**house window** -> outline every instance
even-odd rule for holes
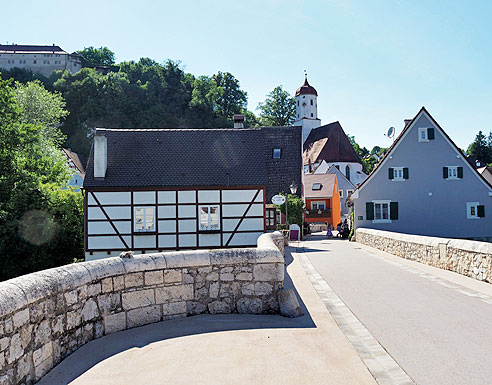
[[[389,179],[396,181],[402,181],[409,178],[409,172],[408,168],[404,167],[396,167],[394,168],[389,168],[389,175],[388,173]]]
[[[347,197],[348,197],[355,191],[352,190],[347,190]]]
[[[299,100],[297,100],[297,106],[299,106]]]
[[[33,64],[37,64],[37,60],[33,60]]]
[[[140,232],[149,232],[155,230],[155,222],[154,207],[136,207],[135,210],[135,231]]]
[[[220,230],[219,222],[220,218],[219,217],[219,206],[200,206],[200,230]]]
[[[443,167],[443,178],[446,179],[455,180],[462,179],[463,177],[463,167],[455,166],[446,166],[448,167]]]
[[[266,211],[266,226],[270,228],[275,227],[276,223],[275,219],[276,215],[276,209],[272,208],[267,208]]]
[[[320,190],[321,190],[322,186],[321,183],[313,183],[312,188],[313,191]]]
[[[390,222],[390,203],[389,201],[383,202],[385,201],[378,201],[374,202],[374,222]]]
[[[419,128],[418,130],[418,134],[419,142],[429,142],[427,141],[432,140],[435,138],[434,129],[434,128],[430,127],[432,128]]]
[[[343,198],[343,190],[339,190],[340,199],[341,198]]]
[[[350,181],[350,177],[351,177],[350,173],[350,169],[349,165],[347,165],[345,170],[345,174],[346,178]]]
[[[309,114],[312,116],[310,117],[313,117],[313,113]]]
[[[324,201],[312,201],[311,204],[311,210],[324,210],[326,209],[326,205]]]
[[[281,157],[281,150],[280,148],[276,148],[274,149],[273,150],[273,159],[280,159]]]
[[[479,202],[467,202],[467,219],[478,219],[484,217],[485,217],[485,207],[484,205],[480,205]]]
[[[310,105],[313,105],[313,100],[311,98],[310,103]]]

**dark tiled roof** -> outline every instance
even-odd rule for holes
[[[52,52],[50,53],[57,52],[66,52],[58,46],[54,45],[16,45],[18,44],[10,45],[0,45],[0,51],[17,52]]]
[[[98,134],[104,134],[107,138],[108,165],[105,179],[93,179],[93,151],[88,158],[84,187],[169,187],[192,186],[267,186],[267,200],[279,192],[288,190],[290,184],[294,181],[301,186],[301,127],[264,127],[247,129],[98,129]],[[272,159],[273,148],[281,148],[281,159]]]
[[[327,162],[352,162],[361,163],[361,162],[349,140],[339,122],[338,121],[313,129],[309,134],[304,144],[303,160],[304,164],[315,163],[324,159]]]
[[[316,89],[309,84],[306,76],[304,84],[299,88],[296,91],[295,96],[303,95],[308,94],[318,96]]]

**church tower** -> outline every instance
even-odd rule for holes
[[[302,126],[302,138],[304,143],[312,129],[321,126],[321,121],[317,115],[317,91],[308,82],[306,73],[304,84],[299,88],[297,90],[295,94],[296,100],[296,119],[293,125]]]

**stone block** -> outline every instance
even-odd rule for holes
[[[0,314],[4,315],[9,314],[28,305],[28,302],[26,296],[22,290],[16,285],[6,282],[2,282],[0,285]]]
[[[260,248],[255,250],[255,257],[256,263],[284,263],[284,258],[282,254],[277,248],[276,246],[270,246],[272,247],[264,248]]]
[[[15,312],[12,317],[13,323],[15,328],[19,328],[20,327],[29,321],[30,317],[29,310],[29,308],[25,308],[25,309]]]
[[[20,358],[17,364],[17,381],[23,380],[26,376],[30,377],[29,376],[31,369],[30,361],[31,357],[30,358],[31,354],[29,353]]]
[[[87,268],[92,279],[92,281],[98,281],[104,278],[111,277],[117,275],[122,275],[127,274],[121,258],[117,257],[111,257],[113,258],[108,258],[86,262],[83,263],[83,266]]]
[[[132,258],[124,258],[120,259],[123,261],[127,273],[138,272],[148,271],[155,270],[156,268],[154,261],[149,254],[141,254],[140,255],[136,255]]]
[[[4,338],[0,338],[0,352],[5,350],[9,346],[10,338],[8,337],[2,337]]]
[[[203,313],[207,310],[207,306],[201,302],[189,301],[187,303],[187,313],[191,315],[195,315]]]
[[[3,372],[5,364],[6,360],[5,362],[5,355],[2,351],[0,354],[0,372]]]
[[[91,299],[87,300],[83,307],[81,311],[81,316],[83,321],[86,322],[95,318],[99,316],[99,311],[96,303],[94,299],[90,298]]]
[[[4,320],[5,333],[12,333],[14,329],[13,327],[13,323],[11,318],[8,318]]]
[[[293,318],[294,317],[298,317],[303,315],[303,313],[296,296],[292,289],[280,289],[278,293],[278,298],[280,309],[280,313],[284,316]]]
[[[24,351],[22,347],[21,335],[18,333],[11,337],[10,346],[7,362],[10,364],[18,359],[23,355]]]
[[[242,284],[241,290],[241,294],[249,296],[254,295],[254,290],[255,286],[254,283],[248,283],[243,285]]]
[[[34,331],[35,343],[37,345],[45,344],[46,343],[50,340],[51,336],[51,330],[50,323],[48,319],[44,319],[41,323],[38,324]]]
[[[124,276],[120,275],[121,276],[116,276],[112,278],[113,282],[113,289],[114,291],[118,291],[124,289]]]
[[[223,249],[215,250],[211,253],[210,260],[212,265],[232,265],[249,263],[255,260],[255,249],[237,249]]]
[[[88,284],[92,279],[90,274],[88,270],[83,263],[76,263],[59,267],[66,272],[71,276],[74,287],[82,286]]]
[[[23,349],[26,349],[31,342],[34,337],[33,332],[32,334],[33,326],[30,324],[26,324],[28,325],[25,325],[20,329],[21,341]]]
[[[53,361],[51,357],[46,360],[42,362],[39,366],[35,366],[35,380],[37,381],[43,377],[53,366]]]
[[[64,318],[63,314],[52,319],[51,323],[52,323],[51,327],[52,329],[52,333],[55,334],[63,332],[64,328]]]
[[[163,269],[167,268],[167,265],[165,255],[169,253],[152,253],[154,254],[149,254],[149,255],[152,259],[154,261],[155,269]]]
[[[154,271],[144,272],[144,277],[145,285],[155,285],[162,284],[163,282],[163,274],[162,270],[158,270]]]
[[[238,313],[243,314],[261,314],[262,310],[262,301],[258,298],[250,298],[244,297],[240,299],[239,299],[237,303],[237,309]]]
[[[256,282],[255,285],[255,294],[258,295],[267,295],[272,293],[273,287],[272,285],[266,282]]]
[[[220,276],[220,280],[223,281],[233,281],[234,279],[234,274],[232,273],[221,273]]]
[[[126,316],[125,312],[119,312],[121,313],[109,314],[103,316],[104,323],[105,335],[111,334],[126,329]]]
[[[162,305],[162,310],[163,316],[185,313],[187,312],[187,308],[185,300],[180,302],[177,302],[165,304]]]
[[[53,352],[52,344],[53,343],[49,342],[48,343],[44,345],[40,348],[34,351],[33,354],[33,361],[35,366],[38,366],[44,361],[51,357]]]
[[[283,281],[284,277],[284,268],[282,264],[259,264],[254,266],[253,271],[254,281]]]
[[[193,285],[189,284],[187,285],[172,286],[157,288],[155,289],[156,299],[156,303],[160,304],[169,302],[173,302],[191,300],[194,298],[194,294]]]
[[[209,251],[197,250],[195,251],[185,251],[169,253],[165,253],[166,264],[167,262],[167,268],[177,268],[188,267],[195,266],[193,267],[206,266],[210,265],[210,256]]]
[[[218,281],[219,279],[219,273],[217,272],[211,272],[205,276],[205,280],[210,281]]]
[[[67,312],[67,329],[71,329],[75,328],[80,325],[81,321],[81,316],[78,310],[73,311]]]
[[[140,326],[160,321],[161,317],[161,310],[159,305],[153,305],[155,306],[150,306],[142,308],[131,310],[127,312],[127,326],[128,328]]]
[[[210,314],[222,314],[231,313],[231,309],[229,304],[227,302],[223,301],[218,301],[218,300],[212,302],[208,304],[208,309]]]
[[[250,281],[254,278],[253,277],[252,273],[246,272],[242,272],[237,274],[236,275],[235,279],[239,281]]]
[[[229,267],[225,267],[220,270],[220,273],[223,274],[232,273],[234,270],[235,269],[231,266],[227,266]]]
[[[156,303],[154,293],[154,289],[145,289],[141,290],[122,293],[122,306],[124,310],[127,310],[139,308],[155,304]]]
[[[130,273],[125,276],[125,288],[129,288],[141,286],[144,284],[143,277],[143,273]]]
[[[98,282],[98,283],[91,284],[87,286],[87,295],[88,297],[92,297],[97,295],[101,293],[101,283]]]
[[[75,304],[78,302],[78,291],[79,290],[75,289],[64,293],[64,297],[67,305],[68,306]]]
[[[210,284],[209,291],[209,297],[212,298],[217,298],[219,293],[219,283],[217,282],[213,282]]]
[[[194,283],[194,277],[190,274],[183,274],[183,283],[187,284],[191,284]]]
[[[113,281],[111,277],[110,278],[106,278],[101,281],[101,292],[104,293],[112,292],[113,290]]]
[[[100,310],[102,314],[108,314],[115,311],[116,310],[121,306],[121,297],[120,293],[107,293],[109,294],[104,294],[99,296],[97,299],[98,305]]]
[[[182,281],[182,275],[181,270],[164,270],[164,279],[165,283],[181,283]]]

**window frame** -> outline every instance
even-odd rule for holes
[[[326,202],[322,200],[318,200],[320,201],[311,201],[310,204],[311,210],[326,210]],[[324,208],[318,208],[319,204],[322,204]],[[312,206],[315,205],[316,205],[316,208]]]
[[[391,201],[389,200],[373,200],[372,202],[374,206],[373,211],[374,209],[374,218],[371,223],[392,223],[391,216]],[[378,219],[376,215],[376,205],[381,205],[381,218],[383,213],[382,209],[383,205],[387,205],[387,212],[388,218],[386,219],[382,218]]]
[[[322,187],[322,184],[320,182],[316,182],[312,184],[312,191],[321,191]],[[318,187],[319,184],[319,189]],[[315,187],[316,185],[316,189]]]
[[[344,196],[343,190],[341,189],[339,189],[339,192],[340,198],[343,198]]]
[[[134,219],[133,228],[135,233],[155,233],[156,231],[156,219],[155,215],[156,213],[155,206],[135,206],[134,209]],[[144,210],[144,214],[143,229],[137,229],[137,210],[141,210],[142,209]],[[151,210],[152,216],[152,228],[146,228],[148,222],[147,217],[147,210]]]
[[[353,195],[354,190],[350,189],[347,189],[347,197],[349,197],[352,193]]]
[[[480,203],[478,202],[468,202],[466,203],[467,211],[467,219],[480,219],[480,217],[478,215],[478,207]],[[475,212],[474,216],[473,214],[472,216],[471,209],[474,208]]]
[[[419,142],[429,142],[428,135],[428,129],[426,128],[418,128],[418,136]],[[422,137],[421,133],[424,132],[425,134],[425,138],[422,138]]]
[[[211,205],[199,205],[198,210],[198,231],[201,232],[219,232],[221,229],[221,223],[220,218],[221,220],[220,211],[220,205],[218,204],[213,204]],[[217,211],[217,227],[213,228],[211,224],[212,222],[211,217],[210,208],[215,208]],[[208,209],[207,216],[208,217],[207,221],[208,225],[206,227],[202,225],[202,208],[206,208]]]
[[[404,173],[403,171],[404,167],[392,167],[393,169],[393,181],[405,181],[404,177]],[[401,176],[397,176],[397,174],[401,174]]]
[[[461,178],[458,178],[458,166],[446,166],[447,168],[448,174],[446,179],[449,180],[458,180]],[[455,172],[455,176],[450,175],[451,170],[454,170]]]

